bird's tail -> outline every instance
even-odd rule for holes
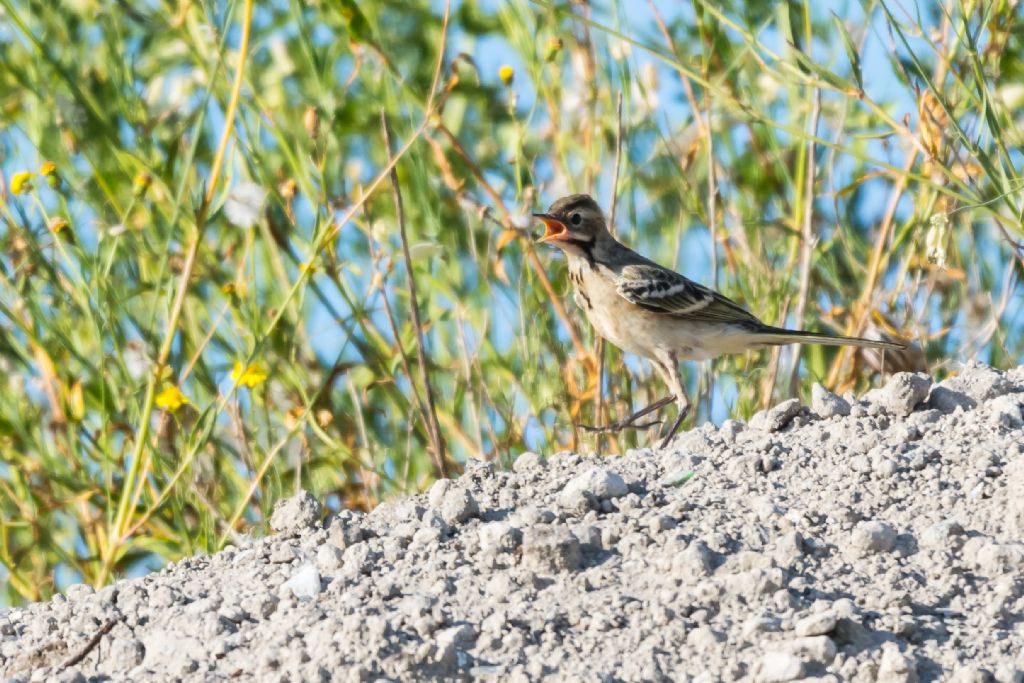
[[[839,336],[816,332],[794,330],[765,326],[757,331],[756,335],[763,344],[770,345],[782,345],[796,343],[806,343],[835,346],[849,346],[896,350],[902,350],[907,348],[906,344],[896,342],[876,340],[857,337]]]

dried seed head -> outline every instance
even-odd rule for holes
[[[945,145],[946,130],[950,122],[949,118],[937,98],[929,91],[924,91],[919,99],[918,105],[919,113],[919,139],[926,150],[935,158],[940,158]]]
[[[278,190],[282,198],[287,201],[291,201],[296,196],[297,190],[297,184],[295,180],[290,178],[281,182],[278,186]]]
[[[314,140],[319,137],[320,118],[317,108],[313,106],[309,106],[305,111],[303,119],[303,124],[309,138]]]
[[[932,216],[929,220],[929,226],[926,236],[926,256],[930,262],[938,266],[940,269],[945,267],[946,263],[946,248],[945,250],[946,237],[949,227],[949,219],[948,214],[943,211]]]

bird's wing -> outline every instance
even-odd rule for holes
[[[757,318],[730,299],[679,274],[655,264],[634,264],[623,267],[614,281],[618,294],[631,303],[651,311],[686,319],[710,321],[761,324]]]

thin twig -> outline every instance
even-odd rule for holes
[[[707,63],[703,68],[704,104],[707,118],[705,122],[689,76],[685,69],[675,69],[681,81],[697,129],[698,137],[707,141],[708,178],[707,221],[711,250],[711,282],[713,288],[719,289],[717,205],[717,182],[715,166],[713,137],[710,130],[711,120],[711,94],[714,89],[707,86],[708,82]],[[653,0],[648,0],[648,4],[666,44],[678,63],[683,62],[674,40],[662,16]],[[710,368],[702,364],[701,371],[707,373],[706,390],[703,394],[710,414],[713,401],[714,385],[714,375]]]
[[[370,459],[376,464],[376,459],[371,441],[368,436],[361,401],[350,376],[346,383],[356,416],[356,423],[360,441]],[[360,477],[364,498],[369,506],[377,496],[376,492],[370,490],[370,478],[368,474],[369,470],[360,468]],[[413,383],[411,375],[409,382]]]
[[[926,159],[930,155],[919,139],[908,131],[910,141],[914,143],[900,172],[896,176],[869,266],[867,280],[854,310],[855,322],[847,327],[846,333],[857,336],[862,334],[868,320],[883,259],[888,255],[886,247],[894,222],[896,209],[901,198],[909,185],[907,175],[915,165],[919,154]],[[932,82],[942,82],[960,41],[953,41],[949,49],[950,55],[937,58],[932,77]],[[831,367],[827,380],[827,386],[834,386],[846,361],[853,353],[853,347],[843,347]],[[952,26],[949,20],[950,12],[946,11],[941,28],[942,42],[946,43]],[[945,193],[944,184],[932,189]],[[950,173],[944,167],[943,172]],[[892,49],[895,55],[895,45]]]
[[[120,621],[122,617],[111,618],[104,623],[83,648],[76,654],[61,664],[61,669],[65,669],[76,665],[83,661],[88,655],[100,642],[104,635],[108,634]]]
[[[813,250],[816,241],[813,232],[813,220],[814,192],[816,169],[816,147],[813,139],[807,141],[807,156],[805,184],[800,259],[800,277],[798,297],[794,319],[798,328],[802,328],[809,291],[810,273]],[[801,344],[794,344],[792,348],[793,359],[789,387],[789,392],[792,397],[796,394],[798,386]],[[812,104],[810,131],[812,136],[816,136],[820,117],[820,91],[816,90]]]
[[[697,126],[699,136],[710,138],[709,132],[702,119],[690,79],[684,70],[676,69],[681,79],[688,102],[694,117],[694,121]],[[676,61],[681,63],[682,61],[670,32],[653,0],[648,0],[648,4],[653,14],[660,31]]]
[[[413,398],[427,428],[428,437],[432,439],[430,435],[430,421],[428,416],[427,409],[415,380],[409,363],[407,354],[386,289],[386,276],[381,272],[380,291],[386,317],[389,323],[403,370],[408,378],[412,390]],[[372,231],[367,231],[367,237],[371,258],[376,268],[380,258]],[[364,211],[367,225],[371,225],[370,216],[364,205]]]
[[[412,320],[415,328],[417,345],[417,355],[425,396],[428,414],[428,430],[431,438],[436,477],[447,477],[447,470],[445,464],[445,449],[436,412],[433,389],[430,379],[412,261],[408,243],[403,201],[396,166],[392,166],[390,177],[393,190],[395,208],[406,270]],[[391,152],[391,138],[386,111],[381,109],[381,122],[386,151],[390,158]]]
[[[227,412],[230,418],[230,422],[235,431],[235,440],[238,445],[239,456],[249,468],[255,471],[256,467],[256,459],[250,446],[248,437],[245,431],[244,421],[242,417],[238,400],[235,400],[227,405]]]
[[[771,404],[773,395],[778,378],[779,364],[782,346],[774,346],[771,351],[769,366],[767,370],[767,374],[766,379],[763,385],[761,406],[762,410],[768,408]],[[783,327],[788,313],[789,301],[788,299],[783,302],[780,314],[778,317],[778,325]]]
[[[869,317],[875,293],[875,286],[882,268],[882,262],[888,254],[886,247],[895,221],[895,215],[900,201],[908,185],[907,174],[916,162],[918,154],[917,149],[911,149],[904,165],[904,172],[895,178],[868,268],[868,274],[860,296],[853,310],[855,318],[847,327],[845,333],[852,336],[861,336]],[[854,352],[854,347],[844,346],[840,350],[831,368],[826,382],[826,386],[834,386],[838,381],[842,368]]]
[[[714,144],[712,135],[707,135],[707,161],[708,165],[707,178],[707,217],[711,251],[711,275],[712,285],[716,290],[719,286],[718,270],[718,231],[717,208],[717,181],[715,169]],[[709,122],[711,117],[711,98],[709,93],[705,99],[707,115]]]
[[[579,356],[585,355],[586,350],[576,325],[573,322],[561,299],[556,292],[538,256],[533,243],[526,235],[521,233],[520,237],[524,252],[528,259],[531,267],[541,284],[553,307],[558,318],[562,321],[572,340],[574,348]],[[473,176],[491,198],[496,209],[500,212],[502,219],[501,224],[506,228],[511,226],[511,215],[501,195],[487,179],[482,171],[457,138],[442,122],[438,122],[436,129],[447,138],[456,154],[466,163]]]
[[[623,97],[621,89],[617,97],[617,117],[614,166],[613,167],[613,182],[610,202],[608,226],[612,236],[616,235],[615,222],[617,207],[618,187],[620,175],[623,129],[622,120],[622,113]],[[597,381],[597,399],[594,419],[595,425],[603,424],[604,404],[604,397],[603,386],[605,370],[605,342],[604,338],[598,338],[596,351],[598,364]],[[604,439],[603,432],[599,432],[597,438],[597,451],[599,455],[603,453]]]
[[[908,183],[906,175],[901,175],[897,177],[890,195],[889,202],[886,208],[879,236],[876,241],[860,303],[866,307],[870,306],[870,301],[873,297],[875,288],[882,269],[882,263],[888,255],[886,247],[895,221],[897,208]],[[904,167],[908,172],[913,166],[917,158],[917,150],[911,150]],[[854,333],[859,335],[868,316],[863,313]]]
[[[610,204],[608,226],[612,236],[616,235],[615,223],[617,206],[618,188],[620,175],[623,129],[623,120],[622,116],[623,100],[623,95],[620,89],[617,98],[617,106],[616,110],[617,114],[615,148],[615,157],[613,169],[613,183]]]
[[[701,127],[706,134],[707,147],[707,216],[710,244],[711,278],[713,288],[719,289],[718,241],[717,192],[717,183],[714,150],[714,136],[710,134],[711,112],[712,101],[710,89],[705,94],[704,102],[707,116],[707,127]],[[707,364],[700,363],[702,373],[706,373],[705,397],[709,417],[711,415],[715,385],[713,372]],[[695,118],[700,121],[701,117],[699,112],[695,112]],[[688,81],[683,77],[684,82],[688,85]]]
[[[470,399],[468,403],[471,420],[475,429],[477,453],[481,459],[491,459],[485,457],[481,421],[478,406],[478,400],[473,384],[472,365],[470,359],[469,346],[465,337],[465,321],[460,310],[456,310],[457,326],[457,341],[463,366],[464,380]]]

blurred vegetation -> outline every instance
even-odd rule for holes
[[[598,443],[573,425],[616,418],[664,392],[645,365],[598,346],[572,304],[560,258],[534,247],[529,213],[568,192],[591,191],[613,214],[616,233],[635,248],[727,293],[773,324],[912,339],[924,353],[888,360],[893,365],[944,373],[970,357],[1008,366],[1021,358],[1021,118],[1024,33],[1017,0],[844,3],[833,14],[814,3],[664,2],[458,2],[448,16],[439,2],[165,2],[0,0],[0,551],[8,602],[38,599],[74,580],[99,584],[167,558],[216,549],[265,519],[274,500],[305,486],[334,505],[367,508],[386,496],[422,489],[441,469],[453,475],[468,456],[507,462],[522,450],[570,447],[616,452],[649,438],[631,433]],[[858,391],[877,379],[878,359],[835,349],[804,348],[797,366],[789,350],[718,359],[707,372],[686,368],[705,417],[745,416],[783,395],[806,395],[813,381]]]

